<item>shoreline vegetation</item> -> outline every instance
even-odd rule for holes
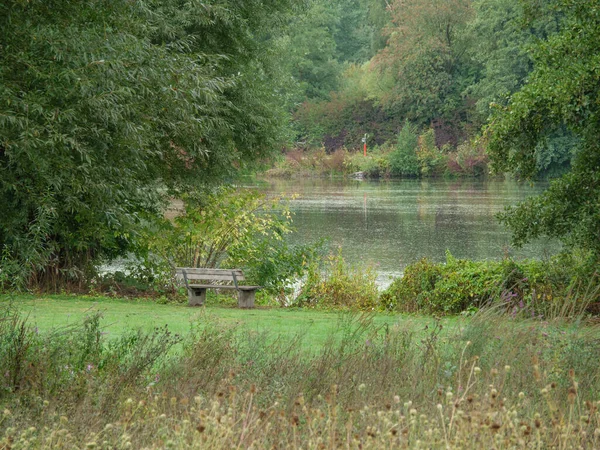
[[[260,178],[279,178],[286,179],[293,178],[346,177],[374,179],[441,178],[503,179],[513,175],[506,173],[493,173],[487,153],[480,144],[463,144],[456,149],[448,146],[440,148],[419,143],[413,148],[403,149],[401,145],[384,145],[369,149],[365,157],[362,150],[349,150],[344,147],[328,153],[325,148],[297,149],[288,150],[269,162],[268,167],[258,171],[256,176]],[[544,180],[556,178],[568,170],[567,166],[538,174],[539,178]]]

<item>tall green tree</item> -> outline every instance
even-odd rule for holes
[[[330,93],[337,89],[341,70],[340,64],[336,57],[336,42],[334,37],[339,21],[338,10],[334,4],[320,0],[312,0],[305,13],[294,18],[288,29],[288,35],[285,39],[287,55],[286,62],[289,70],[294,78],[298,82],[300,89],[296,104],[291,105],[292,109],[306,99],[322,99],[329,98]]]
[[[470,41],[469,52],[474,61],[480,64],[481,75],[466,91],[476,99],[481,125],[491,113],[490,105],[496,104],[505,105],[511,95],[521,88],[527,76],[533,69],[533,61],[529,52],[531,46],[540,39],[545,39],[559,30],[560,14],[550,6],[548,1],[537,2],[536,20],[527,20],[529,14],[527,4],[513,0],[473,0],[474,17],[467,25]]]
[[[207,2],[99,0],[76,2],[65,0],[6,0],[0,4],[0,202],[3,210],[0,216],[1,282],[46,285],[81,279],[100,262],[136,249],[138,226],[144,221],[159,217],[168,195],[220,178],[242,164],[260,157],[279,140],[284,113],[278,103],[275,84],[277,65],[272,62],[268,39],[285,23],[284,15],[293,5],[293,0],[212,0]]]
[[[396,0],[390,4],[390,8],[393,24],[388,30],[388,42],[386,47],[380,51],[376,58],[378,69],[394,78],[393,86],[383,95],[382,102],[390,108],[397,110],[413,121],[424,123],[440,117],[452,118],[465,105],[461,94],[470,81],[469,64],[467,57],[468,40],[465,28],[472,15],[470,0]]]
[[[552,183],[549,189],[543,194],[507,211],[502,219],[513,229],[515,243],[519,245],[540,236],[557,237],[567,244],[590,250],[599,258],[600,254],[600,8],[599,0],[553,0],[552,5],[563,18],[563,24],[559,32],[537,43],[532,52],[534,67],[522,89],[513,95],[507,106],[499,109],[488,128],[491,157],[497,170],[517,171],[532,177],[536,171],[536,146],[559,128],[565,126],[581,137],[581,143],[570,172]],[[533,9],[538,2],[528,1],[527,5]]]

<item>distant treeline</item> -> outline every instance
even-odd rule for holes
[[[455,152],[460,146],[479,137],[482,129],[496,108],[506,105],[511,95],[522,87],[534,66],[530,50],[534,44],[560,31],[564,14],[554,1],[524,2],[516,0],[343,0],[312,0],[306,14],[296,18],[288,33],[290,71],[298,83],[295,87],[295,102],[291,107],[294,117],[295,146],[300,148],[323,147],[329,153],[341,148],[351,150],[361,148],[361,139],[367,132],[369,147],[397,143],[399,132],[408,121],[420,135],[431,130],[437,148]],[[556,175],[567,169],[578,144],[578,138],[561,126],[535,147],[537,170],[544,175]]]

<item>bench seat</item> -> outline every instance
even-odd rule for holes
[[[242,286],[226,285],[204,284],[194,284],[190,283],[188,284],[189,288],[202,288],[227,289],[231,289],[236,290],[234,289],[243,290],[256,290],[260,288],[260,286]]]
[[[176,277],[183,282],[188,291],[189,306],[201,306],[205,303],[207,289],[229,289],[238,291],[238,306],[241,308],[253,308],[255,300],[255,293],[261,286],[253,286],[239,285],[238,282],[245,279],[243,272],[239,269],[190,268],[178,267],[176,270]],[[207,281],[217,281],[232,282],[235,284],[208,284]],[[202,280],[204,283],[197,283]],[[197,282],[190,282],[194,280]]]

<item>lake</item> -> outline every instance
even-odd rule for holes
[[[294,213],[294,226],[298,231],[288,238],[293,243],[305,243],[324,238],[329,240],[331,248],[341,247],[345,260],[355,265],[373,265],[378,273],[378,285],[386,287],[393,277],[401,276],[406,265],[425,257],[435,261],[444,261],[447,249],[457,258],[484,259],[500,259],[507,255],[517,258],[533,257],[542,258],[558,251],[560,247],[556,241],[539,240],[520,249],[510,247],[510,232],[496,220],[496,214],[526,198],[540,193],[547,187],[546,183],[529,184],[512,181],[436,180],[363,181],[347,179],[294,179],[264,181],[255,185],[271,194],[298,194],[297,199],[291,201],[291,209]]]

